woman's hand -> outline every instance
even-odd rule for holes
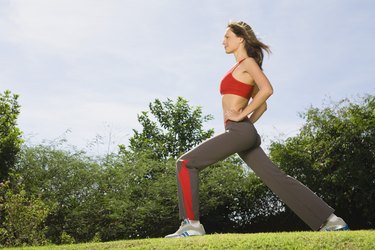
[[[232,109],[228,111],[224,114],[224,120],[226,121],[230,120],[236,122],[241,121],[246,117],[244,116],[243,116],[241,111],[237,111]]]

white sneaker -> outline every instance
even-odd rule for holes
[[[338,217],[335,218],[335,219],[331,221],[327,221],[321,228],[319,231],[337,231],[346,230],[350,230],[348,226],[342,218]]]
[[[202,224],[196,225],[191,224],[190,220],[188,219],[184,219],[182,222],[180,227],[175,233],[167,235],[165,238],[177,238],[193,236],[202,236],[206,234],[204,228]]]

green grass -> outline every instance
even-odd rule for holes
[[[352,231],[330,232],[295,232],[244,234],[213,234],[200,237],[194,237],[175,239],[156,238],[152,239],[128,240],[99,243],[93,243],[57,246],[53,245],[41,247],[9,248],[7,249],[34,249],[43,250],[52,249],[50,250],[59,249],[70,250],[77,249],[81,250],[86,249],[171,249],[183,249],[187,250],[194,249],[320,249],[375,249],[375,231],[370,230],[368,231]]]

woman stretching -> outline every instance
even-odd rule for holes
[[[226,74],[221,82],[220,89],[225,128],[225,132],[202,143],[179,158],[177,162],[177,176],[179,207],[179,215],[182,222],[180,228],[174,233],[165,237],[170,238],[205,235],[205,230],[199,220],[199,172],[208,166],[222,160],[236,152],[242,159],[282,201],[300,217],[311,229],[324,231],[341,230],[349,230],[347,224],[340,218],[333,214],[334,210],[313,192],[301,183],[283,172],[275,165],[271,161],[260,147],[261,140],[253,125],[266,110],[266,101],[273,93],[273,89],[268,79],[262,71],[263,50],[270,52],[269,47],[258,40],[250,26],[243,22],[230,22],[227,27],[223,42],[225,53],[234,55],[237,62],[231,70]]]

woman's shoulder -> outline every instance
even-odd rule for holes
[[[253,57],[250,57],[246,58],[243,62],[244,68],[247,69],[260,69],[259,65],[258,64],[254,58]]]
[[[248,57],[244,59],[243,62],[243,63],[248,64],[255,64],[253,63],[257,64],[255,59],[252,57]]]

